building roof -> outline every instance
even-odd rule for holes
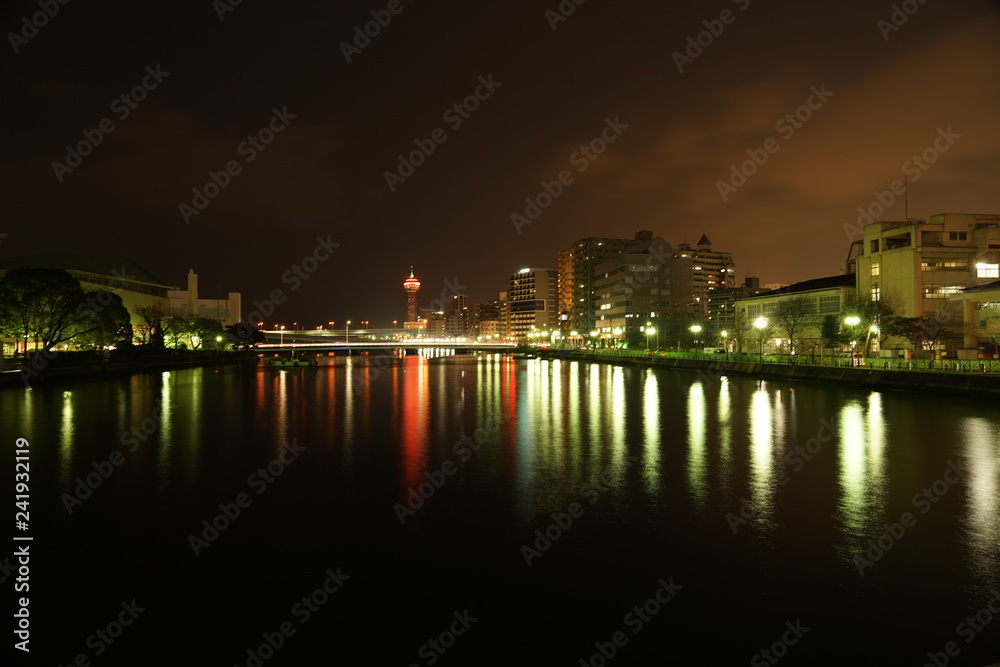
[[[0,257],[0,271],[6,271],[17,268],[40,268],[59,269],[126,279],[167,288],[172,287],[164,283],[130,259],[117,257],[108,257],[73,255],[40,255],[36,256],[10,257]]]
[[[1000,280],[990,282],[976,286],[966,288],[961,291],[964,293],[986,291],[1000,290]]]
[[[855,274],[839,274],[838,275],[814,279],[792,284],[782,288],[761,293],[747,298],[749,299],[811,291],[841,287],[854,287],[856,284]]]
[[[711,245],[711,243],[707,236],[704,233],[698,242],[697,245]]]

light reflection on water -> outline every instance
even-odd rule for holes
[[[5,391],[0,396],[4,416],[18,414],[17,429],[31,425],[55,452],[52,469],[61,493],[118,444],[119,435],[151,415],[159,400],[163,423],[99,493],[102,499],[148,487],[163,494],[202,493],[209,509],[244,487],[246,476],[293,438],[310,447],[283,488],[306,495],[317,513],[329,511],[318,488],[369,499],[387,488],[381,515],[395,528],[392,506],[447,460],[459,460],[451,448],[458,438],[502,417],[501,426],[486,433],[484,445],[405,527],[413,535],[463,505],[496,508],[496,534],[528,537],[580,498],[580,487],[606,471],[608,487],[573,528],[571,539],[598,543],[603,536],[636,526],[638,545],[630,555],[640,566],[644,548],[659,559],[671,544],[722,537],[701,553],[721,570],[760,556],[775,571],[799,561],[830,576],[858,577],[853,558],[904,510],[913,511],[911,495],[943,473],[948,459],[965,459],[970,470],[966,477],[873,571],[878,575],[918,565],[928,551],[962,572],[954,578],[979,589],[997,585],[1000,563],[1000,417],[983,402],[939,402],[933,397],[819,385],[789,385],[737,377],[708,378],[666,370],[482,356],[463,358],[409,356],[381,365],[359,355],[313,369],[264,369],[218,376],[199,369],[136,376],[57,391]],[[741,497],[747,497],[755,513],[736,536],[727,531],[726,514],[738,511]],[[798,472],[786,463],[793,450],[814,443],[816,451]],[[280,502],[280,490],[246,515],[248,523],[266,515],[265,509]],[[561,543],[546,560],[553,564],[572,550]],[[800,537],[817,549],[799,552]]]

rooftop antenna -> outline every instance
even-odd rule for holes
[[[906,175],[904,173],[904,220],[907,221],[909,220],[908,211],[908,180]]]

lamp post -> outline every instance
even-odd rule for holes
[[[727,355],[729,351],[728,344],[728,331],[724,330],[720,332],[720,338],[724,349]]]
[[[284,324],[280,326],[279,335],[279,346],[283,346],[283,333],[285,329],[285,328]]]
[[[393,320],[394,330],[395,331],[397,327],[397,324],[398,320]]]
[[[763,352],[764,336],[764,332],[768,324],[767,319],[763,317],[759,317],[754,321],[754,325],[758,330],[758,334],[760,341],[760,357],[763,361]]]
[[[623,332],[623,329],[619,327],[615,327],[617,328],[614,328],[612,333],[617,337],[617,336],[621,336]],[[615,347],[618,348],[620,345],[620,340],[616,339],[615,343]]]
[[[852,329],[851,337],[855,340],[851,340],[851,365],[855,366],[855,356],[854,356],[857,340],[856,341],[857,333],[856,328],[860,323],[860,318],[856,316],[848,316],[844,321],[846,325],[850,326]]]
[[[649,348],[649,336],[657,334],[657,329],[648,322],[645,329],[645,333],[647,334],[647,351]],[[658,335],[656,341],[656,351],[659,352],[659,346]]]
[[[350,319],[349,321],[346,321],[345,330],[345,344],[349,343],[349,327],[351,323]]]
[[[702,331],[702,327],[699,325],[692,325],[689,330],[694,334],[693,343],[695,348],[697,348],[698,338],[698,334]]]

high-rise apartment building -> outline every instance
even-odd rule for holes
[[[526,337],[532,330],[539,332],[547,330],[554,331],[557,327],[557,269],[525,268],[511,275],[507,291],[507,297],[509,316],[510,335],[519,338]]]
[[[707,324],[709,316],[708,308],[710,295],[714,290],[732,288],[736,287],[735,265],[732,253],[712,250],[712,245],[706,234],[702,236],[694,248],[685,243],[675,247],[675,256],[682,258],[691,258],[694,262],[691,272],[691,288],[692,306],[695,313],[703,319],[703,324]]]
[[[588,332],[594,329],[596,304],[595,285],[597,265],[627,250],[637,242],[649,242],[652,238],[652,231],[638,231],[632,239],[590,237],[577,240],[567,252],[568,256],[561,253],[559,258],[560,282],[560,297],[566,299],[560,302],[560,310],[567,309],[567,318],[559,323],[564,333],[569,331]]]

